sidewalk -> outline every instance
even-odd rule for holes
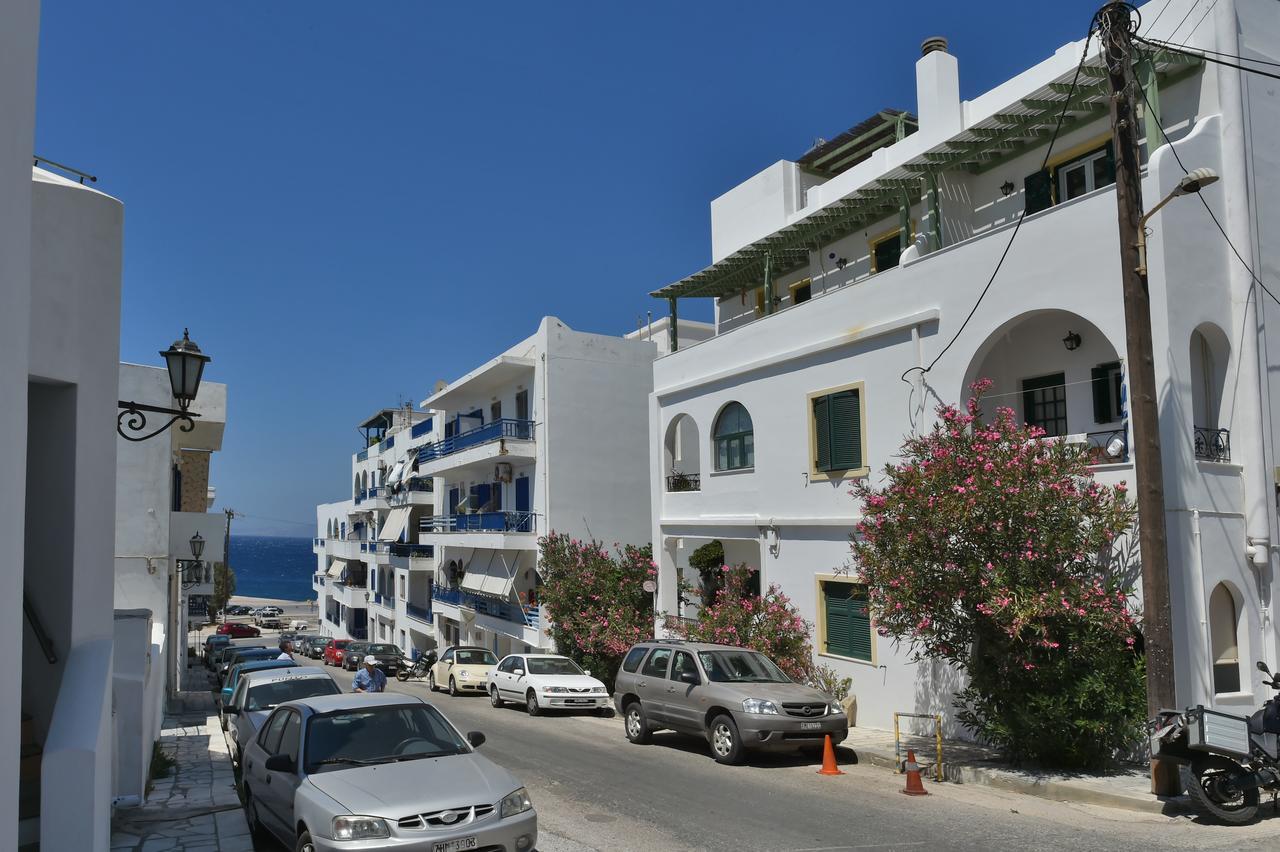
[[[1058,801],[1097,805],[1158,814],[1169,814],[1182,810],[1183,798],[1157,798],[1150,793],[1150,778],[1144,767],[1125,768],[1108,774],[1058,773],[1013,768],[1000,760],[996,751],[977,744],[943,739],[943,779],[955,783],[978,784]],[[842,746],[856,753],[858,761],[896,770],[893,731],[853,726]],[[931,737],[903,733],[901,752],[904,759],[908,748],[913,749],[926,783],[935,779],[936,741]]]
[[[150,793],[140,807],[117,809],[114,814],[111,841],[111,850],[134,850],[138,852],[253,852],[253,846],[234,783],[233,772],[211,692],[211,677],[197,661],[184,675],[183,690],[169,702],[159,747],[176,762],[168,777],[154,780]]]

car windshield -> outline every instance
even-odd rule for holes
[[[572,661],[566,658],[554,657],[544,658],[532,657],[528,659],[528,674],[539,675],[582,675],[583,671]]]
[[[470,747],[434,707],[424,705],[393,706],[346,710],[314,717],[308,723],[306,743],[306,771],[310,773],[353,766],[464,754]]]
[[[487,650],[459,650],[455,652],[455,662],[460,665],[493,665],[497,663],[497,658],[493,653]]]
[[[336,683],[329,677],[309,677],[288,679],[250,687],[245,702],[245,710],[255,711],[269,709],[280,703],[322,695],[336,694],[340,692]]]
[[[710,681],[717,682],[783,683],[791,683],[791,679],[783,672],[766,656],[757,652],[741,650],[732,651],[702,651],[698,655]]]
[[[391,655],[402,656],[400,649],[395,644],[375,644],[368,646],[367,653],[378,655]]]

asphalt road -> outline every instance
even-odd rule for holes
[[[835,852],[866,849],[1022,850],[1277,849],[1280,816],[1241,828],[1206,825],[1186,817],[1164,817],[1098,807],[1071,805],[975,786],[928,783],[930,797],[901,796],[902,778],[879,767],[853,765],[856,756],[842,748],[840,760],[846,776],[819,777],[815,758],[763,755],[740,767],[726,767],[713,762],[703,740],[669,733],[656,734],[652,745],[636,747],[625,739],[620,720],[583,715],[550,714],[534,718],[517,708],[493,709],[482,696],[451,697],[430,693],[424,683],[390,681],[389,689],[430,698],[462,732],[480,730],[488,737],[480,752],[512,773],[528,787],[539,814],[540,852],[625,852],[629,850],[773,850],[791,852]],[[325,667],[348,690],[353,674]],[[319,666],[320,662],[300,659],[300,663]]]

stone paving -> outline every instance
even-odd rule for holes
[[[210,677],[198,662],[184,674],[184,689],[170,701],[163,724],[159,747],[176,762],[168,778],[154,779],[151,790],[142,806],[115,810],[110,849],[140,852],[253,852],[254,847],[239,801],[227,746],[219,725],[212,694]]]

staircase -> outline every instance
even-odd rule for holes
[[[36,737],[34,722],[30,715],[23,713],[21,719],[21,736],[19,778],[19,815],[18,836],[19,852],[34,852],[39,849],[40,821],[40,799],[42,746]]]

